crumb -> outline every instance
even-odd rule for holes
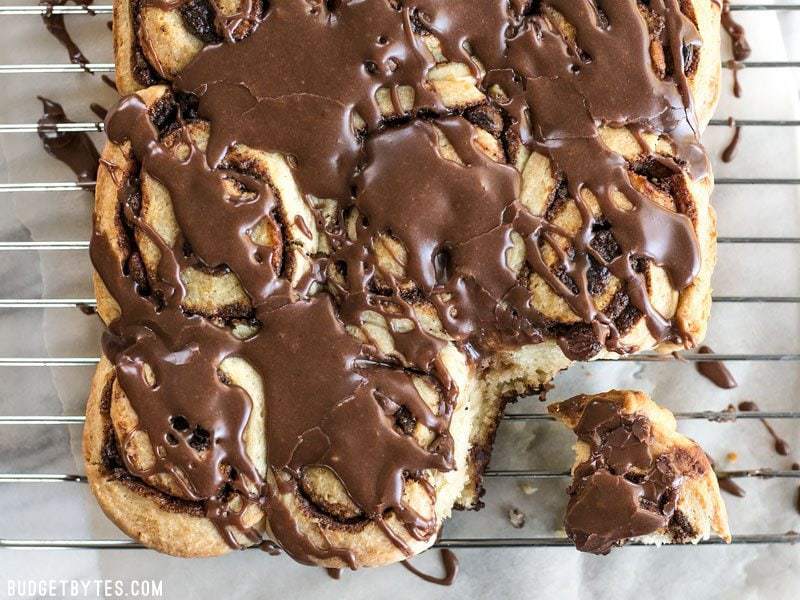
[[[726,456],[726,460],[729,462],[734,463],[738,460],[738,454],[735,452],[728,452]]]
[[[508,512],[508,518],[512,526],[518,529],[522,528],[525,525],[526,517],[525,513],[516,508],[511,508]]]
[[[519,484],[520,490],[526,495],[532,495],[539,489],[535,487],[529,482],[524,482]]]

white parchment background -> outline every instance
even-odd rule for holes
[[[0,598],[7,593],[8,579],[161,579],[166,598],[281,598],[330,597],[369,598],[411,597],[672,598],[679,597],[796,598],[800,589],[800,546],[623,548],[606,557],[587,556],[570,549],[460,550],[462,572],[452,589],[423,583],[399,567],[345,574],[335,583],[323,571],[300,567],[284,557],[270,558],[259,552],[243,552],[212,560],[179,560],[147,551],[28,551],[0,549]],[[672,410],[720,409],[745,399],[754,400],[767,410],[800,410],[800,368],[796,362],[730,364],[741,386],[733,391],[718,390],[683,363],[645,365],[630,363],[581,365],[558,377],[550,399],[615,387],[642,387]],[[0,539],[120,539],[121,533],[103,516],[83,484],[0,484]],[[523,495],[516,480],[491,480],[481,513],[457,514],[446,527],[445,537],[550,536],[558,529],[566,500],[563,480],[536,481],[534,495]],[[99,324],[73,309],[0,309],[0,356],[98,356]],[[800,353],[800,306],[796,304],[715,304],[708,341],[720,353]],[[800,296],[800,247],[786,244],[722,244],[715,282],[716,296]],[[91,196],[73,193],[0,194],[0,241],[88,240],[90,230]],[[721,237],[800,237],[800,186],[743,186],[719,185],[715,197]],[[0,298],[88,298],[92,296],[86,252],[0,252]],[[82,414],[92,368],[0,368],[0,415]],[[115,96],[98,78],[83,74],[42,75],[0,75],[0,123],[32,123],[41,115],[35,96],[40,93],[62,103],[75,121],[93,121],[88,102],[111,105]],[[731,132],[725,127],[710,127],[704,138],[719,177],[800,177],[798,127],[746,127],[736,161],[725,166],[717,159]],[[800,457],[800,423],[774,421],[774,427],[793,444],[792,458],[775,456],[766,433],[758,422],[742,421],[730,425],[684,420],[682,430],[699,440],[724,468],[770,467],[784,469]],[[79,427],[0,426],[0,473],[82,473]],[[800,119],[800,69],[749,69],[740,74],[745,97],[733,99],[729,71],[723,74],[723,98],[716,118]],[[794,509],[798,480],[743,480],[747,498],[726,497],[733,534],[774,533],[800,529],[800,515]],[[493,463],[495,468],[564,469],[571,463],[571,435],[551,423],[503,423]],[[0,134],[0,182],[72,181],[71,172],[44,153],[35,134]],[[800,13],[738,12],[737,19],[747,25],[755,61],[800,60]],[[0,18],[0,63],[64,63],[66,55],[33,15]],[[67,18],[86,55],[94,62],[111,62],[111,43],[105,16]],[[527,513],[527,524],[520,530],[512,529],[504,515],[512,505]],[[435,552],[414,561],[433,572],[439,567]],[[515,411],[541,410],[537,399],[526,399],[511,408]],[[739,454],[734,465],[725,461],[729,451]]]

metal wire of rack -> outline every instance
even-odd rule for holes
[[[0,549],[137,550],[145,547],[131,540],[115,539],[0,539]],[[570,546],[572,542],[561,535],[517,538],[501,537],[442,539],[435,546],[452,549],[544,547]],[[676,419],[721,423],[742,420],[767,419],[800,421],[800,410],[742,412],[729,410],[716,410],[675,412]],[[0,75],[31,75],[57,73],[114,73],[114,63],[89,63],[84,65],[70,64],[0,64]],[[46,11],[66,15],[108,15],[112,13],[111,5],[63,6],[12,5],[0,7],[0,19],[12,15],[42,15]],[[0,357],[0,368],[90,367],[100,360],[96,357],[18,357]],[[0,309],[71,309],[95,305],[94,298],[0,298]],[[87,252],[89,240],[20,242],[0,240],[0,252]],[[34,123],[0,123],[0,134],[32,134],[42,132],[103,132],[103,122],[80,122],[58,125],[41,126]],[[13,182],[0,184],[0,194],[22,194],[34,192],[92,192],[95,183],[55,182]],[[58,426],[81,426],[85,419],[83,415],[0,415],[0,427]],[[800,363],[800,353],[705,355],[693,353],[683,356],[689,363],[717,360],[736,362],[783,362]],[[48,474],[0,473],[0,484],[86,484],[86,477],[79,474],[60,473]],[[491,469],[485,473],[487,479],[564,479],[570,477],[569,470]],[[800,470],[753,469],[718,471],[720,478],[779,479],[800,479]],[[800,295],[771,296],[767,295],[715,296],[713,302],[723,304],[800,304]],[[783,533],[763,533],[733,536],[732,543],[739,545],[800,543],[800,533],[791,531]],[[800,186],[800,177],[760,178],[716,178],[716,184],[723,186]],[[800,237],[723,237],[718,239],[719,244],[773,244],[800,245]],[[740,127],[800,128],[800,120],[772,119],[740,119],[735,122]],[[768,11],[800,11],[800,4],[735,4],[730,9],[739,12]],[[752,61],[741,63],[743,69],[800,69],[800,61],[789,61]],[[548,413],[523,412],[504,415],[503,421],[554,421]],[[618,360],[642,363],[671,361],[673,357],[645,354],[623,357]],[[728,120],[716,119],[710,122],[711,127],[729,127]],[[703,545],[717,545],[725,543],[717,538],[699,542]]]

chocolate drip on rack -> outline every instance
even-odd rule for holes
[[[706,456],[715,472],[720,490],[724,491],[736,497],[745,497],[746,491],[740,486],[736,482],[733,478],[721,476],[717,471],[716,463],[707,453]],[[735,407],[730,406],[730,412],[735,411]]]
[[[737,387],[738,383],[722,361],[697,361],[696,368],[699,373],[718,387],[724,389],[731,389]],[[714,354],[713,350],[709,347],[704,345],[698,348],[698,353],[707,355]]]
[[[740,139],[741,132],[741,128],[732,117],[728,117],[728,126],[734,130],[734,134],[731,140],[722,153],[722,160],[727,163],[731,162],[735,156]]]
[[[116,91],[117,89],[115,81],[110,77],[105,74],[101,76],[101,80],[108,86],[115,90]]]
[[[52,9],[56,6],[63,6],[70,2],[80,6],[88,7],[92,4],[94,0],[77,1],[78,0],[49,0],[45,1],[40,1],[40,5],[46,6],[46,12],[42,15],[42,19],[48,32],[59,41],[60,44],[67,50],[70,62],[74,64],[85,65],[89,62],[88,60],[74,41],[66,27],[64,20],[64,15],[57,14],[53,14]],[[94,14],[89,10],[90,14]]]
[[[440,557],[445,573],[442,577],[438,577],[422,572],[408,561],[402,561],[402,566],[407,570],[426,582],[446,586],[451,586],[454,582],[457,576],[459,569],[458,557],[449,549],[440,549]]]
[[[730,8],[730,0],[723,0],[721,18],[723,27],[728,34],[731,40],[733,57],[735,61],[740,62],[745,60],[751,55],[751,49],[746,37],[746,32],[743,26],[736,22],[733,17]]]
[[[42,102],[44,113],[38,122],[40,138],[46,151],[69,167],[75,174],[79,182],[95,182],[99,161],[99,155],[95,145],[86,132],[57,131],[54,127],[58,125],[73,123],[66,115],[61,105],[41,96],[37,98]]]
[[[739,73],[743,68],[742,64],[734,60],[729,60],[726,64],[731,71],[733,82],[733,93],[736,98],[740,98],[742,94],[742,89],[739,78]]]
[[[98,313],[97,312],[95,306],[90,305],[86,303],[77,303],[77,307],[84,315],[88,316],[92,316]]]
[[[542,13],[513,2],[436,0],[323,2],[272,1],[263,15],[250,1],[235,19],[216,20],[222,42],[205,46],[175,80],[164,98],[194,98],[197,116],[211,123],[207,145],[202,151],[185,130],[193,115],[176,119],[187,153],[178,159],[153,123],[154,111],[135,95],[123,99],[105,121],[110,141],[128,143],[140,169],[168,190],[180,234],[170,246],[136,213],[136,181],[121,182],[119,202],[124,219],[159,248],[160,260],[145,289],[139,289],[104,233],[96,229],[91,248],[93,264],[122,311],[104,337],[104,351],[158,458],[148,471],[127,465],[136,476],[172,474],[188,498],[205,501],[208,514],[233,546],[239,542],[232,530],[256,538],[244,511],[253,505],[262,508],[277,544],[302,563],[336,558],[355,568],[354,554],[304,530],[289,508],[305,467],[323,467],[333,472],[364,519],[375,523],[403,552],[411,552],[397,524],[416,540],[430,540],[438,528],[437,516],[413,508],[403,492],[411,483],[434,495],[422,473],[455,468],[449,428],[458,392],[440,357],[450,342],[474,355],[555,338],[570,358],[588,359],[603,349],[627,353],[615,318],[594,305],[592,272],[619,279],[623,304],[642,316],[655,340],[691,343],[679,327],[650,304],[643,266],[647,261],[662,268],[675,290],[684,290],[700,271],[700,251],[689,217],[653,201],[633,183],[628,162],[602,142],[601,128],[626,128],[640,141],[652,134],[667,142],[673,153],[651,157],[671,176],[708,177],[686,74],[700,35],[676,0],[652,0],[646,9],[632,1],[609,3],[602,15],[594,3],[552,0]],[[468,112],[445,107],[428,79],[436,63],[424,40],[432,34],[449,60],[464,63],[505,127],[497,134],[507,151],[514,146],[549,159],[582,218],[576,232],[565,230],[523,204],[518,170],[481,152]],[[307,238],[316,231],[330,242],[330,252],[305,256],[310,268],[290,276],[281,248],[256,244],[249,234],[278,209],[275,191],[261,179],[233,169],[226,158],[236,144],[284,156],[305,199],[332,199],[336,216],[296,226]],[[186,289],[179,273],[197,263],[208,269],[231,271],[244,290],[257,331],[242,340],[225,326],[183,311]],[[255,400],[219,375],[232,357],[245,360],[263,380],[268,465],[262,473],[247,456],[245,437]],[[526,271],[539,277],[577,317],[586,334],[578,343],[536,309],[528,283],[508,262],[515,244],[521,245]],[[396,349],[390,356],[351,334],[371,312],[406,324],[390,332]],[[380,236],[388,236],[401,246],[402,273],[385,268],[374,249]],[[425,446],[392,426],[401,410],[433,433]],[[653,69],[648,18],[659,21],[668,74]],[[433,379],[440,394],[438,405],[429,407],[412,382],[420,374]],[[437,332],[418,316],[419,308],[434,310],[445,331]],[[153,0],[160,8],[182,10],[184,1]],[[666,472],[658,465],[652,476],[660,491]],[[645,513],[647,528],[667,517]],[[231,191],[230,182],[247,191],[247,198]],[[548,247],[556,256],[555,266],[545,258]]]
[[[105,119],[108,113],[108,109],[99,104],[95,103],[91,103],[90,108],[95,115],[102,120],[106,120]]]
[[[772,438],[774,443],[774,449],[776,453],[782,456],[788,456],[790,452],[790,447],[787,441],[780,437],[767,420],[762,418],[760,420]],[[760,410],[759,406],[755,402],[749,401],[746,401],[739,403],[738,408],[740,411],[749,412],[756,412]]]
[[[733,479],[722,477],[718,479],[719,488],[724,491],[734,496],[739,497],[745,497],[746,493],[744,489],[736,483]]]

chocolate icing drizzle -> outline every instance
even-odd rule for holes
[[[580,440],[589,446],[590,458],[573,468],[573,481],[568,489],[569,499],[565,520],[565,531],[578,550],[600,554],[605,554],[628,539],[652,533],[669,525],[672,518],[679,515],[676,508],[683,477],[675,465],[670,454],[654,456],[651,451],[652,438],[650,421],[642,414],[624,414],[616,403],[591,400],[585,407],[574,430]]]
[[[722,361],[698,361],[695,365],[698,372],[703,376],[714,383],[718,387],[724,389],[731,389],[737,387],[738,383]],[[704,345],[697,349],[699,354],[714,354],[713,350],[709,347]]]
[[[48,153],[67,165],[75,174],[79,182],[95,182],[99,161],[99,155],[95,145],[86,132],[68,132],[55,130],[54,126],[73,122],[66,115],[62,106],[58,103],[40,96],[37,98],[42,102],[44,114],[38,121],[39,135],[45,149]]]
[[[137,173],[118,186],[121,218],[159,247],[158,271],[137,280],[105,234],[96,229],[90,246],[93,264],[122,311],[103,337],[104,352],[155,451],[156,463],[148,471],[126,464],[133,475],[173,474],[187,497],[205,503],[207,513],[233,546],[240,542],[232,530],[257,538],[242,517],[247,505],[262,507],[276,543],[301,563],[337,559],[356,567],[352,551],[312,539],[288,509],[306,467],[332,470],[364,520],[376,523],[403,552],[411,551],[388,517],[392,515],[412,538],[430,540],[438,528],[437,518],[414,509],[402,493],[410,480],[431,491],[422,473],[455,468],[449,424],[459,392],[440,359],[447,341],[423,325],[416,310],[422,305],[434,308],[449,340],[477,360],[492,350],[556,339],[568,358],[587,359],[603,349],[625,353],[617,318],[623,309],[641,316],[657,341],[692,341],[649,303],[644,262],[661,266],[675,290],[684,290],[699,272],[700,252],[690,218],[653,201],[632,178],[632,165],[602,142],[601,127],[630,129],[638,139],[652,132],[668,142],[673,155],[653,155],[642,141],[642,154],[669,179],[709,176],[686,77],[701,39],[677,0],[594,2],[555,0],[546,3],[434,0],[325,2],[282,0],[269,3],[245,2],[239,14],[214,20],[217,35],[173,81],[164,101],[177,105],[177,123],[189,152],[178,159],[154,123],[158,111],[135,96],[125,97],[105,120],[111,142],[129,142],[138,167],[167,188],[181,233],[170,247],[140,218]],[[260,178],[233,168],[226,157],[235,143],[285,156],[303,196],[335,200],[332,223],[314,210],[316,223],[294,223],[307,236],[316,230],[330,242],[330,252],[307,256],[310,268],[301,272],[288,262],[282,247],[257,245],[248,234],[264,220],[279,232],[277,193]],[[179,273],[193,264],[233,273],[248,297],[254,333],[242,340],[226,326],[182,309],[187,291]],[[549,158],[563,191],[582,215],[577,233],[566,230],[522,204],[520,173],[509,164],[523,148]],[[264,380],[268,472],[261,473],[248,457],[244,439],[254,402],[218,374],[225,358],[244,358]],[[450,61],[465,63],[488,99],[479,113],[445,107],[427,79],[436,62],[422,39],[433,34]],[[506,260],[517,238],[524,247],[525,267],[553,290],[580,321],[569,333],[536,310],[527,281]],[[396,351],[388,356],[345,329],[363,324],[367,310],[411,325],[391,331]],[[641,484],[620,479],[618,489],[653,499],[672,497],[669,464],[658,458]],[[632,532],[658,527],[673,511],[670,498],[654,508],[635,506]],[[403,274],[388,271],[376,257],[376,239],[387,234],[402,247]],[[597,276],[621,281],[617,314],[608,314],[595,305]],[[474,121],[498,137],[507,156],[499,163],[478,149]],[[402,412],[434,433],[424,446],[393,426]],[[437,407],[428,406],[412,383],[419,374],[434,380],[441,396]],[[208,145],[202,151],[184,129],[197,116],[211,123]],[[616,477],[605,467],[586,478],[603,487]],[[599,544],[586,540],[585,548],[604,550],[622,534],[613,532]],[[184,10],[189,2],[149,0],[164,10]],[[387,91],[392,111],[381,110],[378,91]],[[451,145],[459,160],[443,156],[441,138]],[[653,44],[661,48],[663,68],[654,68]],[[623,446],[643,465],[648,453]],[[545,260],[546,247],[557,254],[555,266]],[[401,97],[407,88],[414,92],[410,108]],[[637,423],[633,436],[644,435],[646,427]],[[230,193],[232,181],[247,194]]]

